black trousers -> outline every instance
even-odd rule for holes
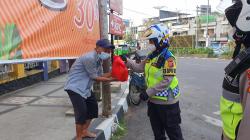
[[[166,140],[166,138],[165,134],[166,132],[170,140],[183,140],[182,132],[180,127],[181,119],[180,113],[179,102],[176,103],[171,105],[160,105],[149,102],[148,103],[148,115],[150,119],[151,126],[155,137],[155,140]]]
[[[67,92],[69,96],[72,103],[74,109],[75,119],[75,123],[78,124],[84,124],[86,121],[87,120],[91,119],[99,117],[98,116],[98,105],[94,94],[91,91],[91,96],[86,99],[81,96],[81,95],[74,92],[70,90],[67,91]]]

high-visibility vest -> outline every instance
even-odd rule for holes
[[[225,77],[223,83],[223,91],[222,96],[220,100],[220,111],[223,124],[223,132],[229,139],[234,140],[236,139],[237,129],[237,127],[243,116],[243,111],[242,106],[240,102],[239,85],[239,79],[237,78],[235,78],[231,83],[225,75]]]
[[[158,68],[153,65],[157,62],[157,61],[160,55],[159,56],[152,59],[147,60],[145,67],[145,80],[148,88],[151,88],[160,83],[163,79],[163,67]],[[178,79],[174,76],[169,86],[166,86],[166,89],[158,93],[151,97],[152,98],[166,101],[167,99],[168,101],[168,96],[171,94],[173,94],[174,98],[176,98],[180,96],[179,88],[178,83]],[[171,55],[167,58],[171,57],[175,58],[173,54],[171,53],[170,53]],[[166,60],[167,62],[167,59]]]

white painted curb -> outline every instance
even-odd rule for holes
[[[106,119],[100,124],[95,128],[104,132],[105,140],[109,140],[111,138],[112,134],[116,129],[117,128],[117,124],[119,124],[117,116],[117,114],[112,114],[112,116],[111,117]],[[121,99],[119,100],[117,105],[120,106],[122,106],[124,112],[127,112],[128,110],[128,108],[127,99],[126,99],[129,92],[129,90],[127,87],[126,90],[125,90],[123,95]]]

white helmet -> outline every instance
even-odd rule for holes
[[[216,9],[220,12],[224,13],[225,9],[233,5],[234,3],[234,1],[232,0],[220,0],[220,2],[217,6]]]
[[[233,37],[235,40],[236,46],[233,54],[233,58],[235,58],[239,53],[241,49],[241,44],[245,44],[243,45],[248,48],[250,47],[250,25],[249,27],[250,21],[250,0],[233,0],[234,2],[234,4],[226,8],[225,11],[226,18],[227,18],[231,26],[236,29],[234,34]]]
[[[151,25],[145,32],[143,36],[144,36],[144,39],[149,40],[153,40],[155,44],[156,47],[168,47],[169,45],[169,31],[167,27],[163,24],[154,24],[156,25]]]

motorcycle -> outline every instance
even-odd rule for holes
[[[129,74],[130,76],[129,87],[129,91],[128,98],[130,102],[131,103],[135,105],[139,105],[141,101],[140,96],[139,98],[140,93],[141,93],[146,90],[146,85],[144,75],[144,73],[138,73],[130,70]],[[134,59],[136,63],[139,63],[146,58],[146,54],[144,53],[136,52],[134,58],[133,56],[133,61]]]

